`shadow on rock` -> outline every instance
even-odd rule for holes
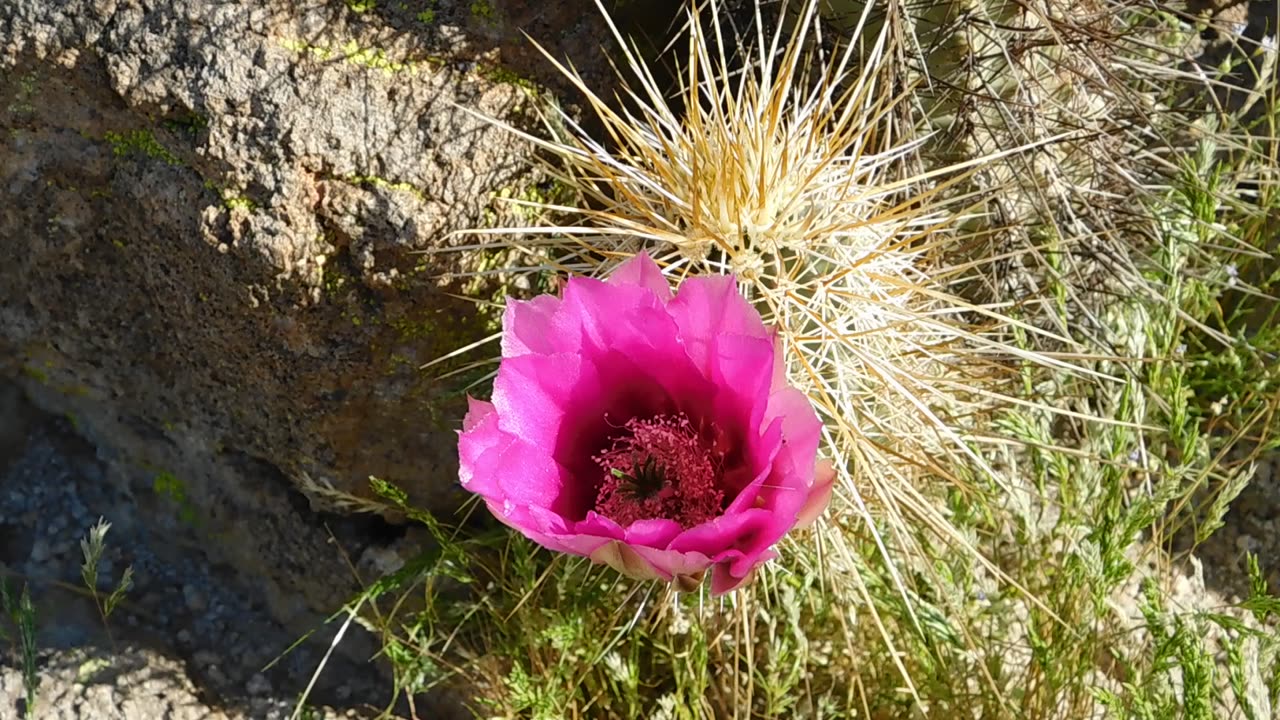
[[[274,619],[256,579],[210,558],[172,491],[155,503],[155,489],[122,480],[109,451],[96,450],[74,433],[73,421],[40,413],[23,400],[11,385],[0,386],[0,401],[7,411],[0,444],[6,451],[0,462],[0,569],[11,591],[26,585],[36,607],[38,703],[45,708],[77,709],[73,717],[106,717],[123,711],[126,717],[288,717],[328,649],[337,627],[318,615],[299,615],[288,629]],[[327,662],[307,703],[350,717],[371,717],[392,701],[392,685],[385,665],[375,660],[376,642],[357,627],[352,627]],[[82,578],[82,540],[100,517],[111,524],[99,564],[96,602]],[[306,522],[327,525],[338,545],[354,536],[394,535],[394,531],[311,514]],[[23,696],[17,662],[6,662],[0,682],[0,701],[10,708]],[[127,567],[134,581],[105,622],[100,606],[118,585]],[[460,707],[421,697],[417,707],[431,707],[431,717],[465,717]],[[281,478],[263,478],[282,492],[292,492]],[[288,649],[309,630],[316,631],[295,649]]]

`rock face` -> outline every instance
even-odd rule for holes
[[[393,11],[371,3],[174,0],[13,0],[0,3],[0,293],[0,373],[16,378],[41,407],[71,416],[81,432],[128,472],[131,494],[175,522],[195,527],[228,562],[263,580],[277,616],[287,619],[308,608],[329,610],[349,597],[351,573],[326,538],[314,512],[358,509],[372,475],[394,482],[419,506],[441,510],[455,506],[455,424],[462,412],[460,385],[419,370],[421,364],[493,331],[496,316],[454,296],[490,289],[445,278],[476,258],[457,253],[418,253],[464,242],[450,232],[483,226],[508,210],[493,198],[537,192],[529,170],[531,148],[470,113],[526,123],[535,96],[475,50],[498,21],[488,3],[398,3]],[[444,24],[452,15],[478,30],[468,33]]]
[[[195,718],[215,720],[282,719],[290,717],[299,694],[310,684],[338,628],[316,626],[316,635],[273,662],[299,639],[299,632],[276,623],[266,608],[259,581],[201,551],[200,527],[172,527],[163,509],[128,491],[128,470],[77,435],[67,418],[45,414],[24,401],[13,385],[0,381],[0,582],[13,598],[28,592],[32,602],[38,689],[33,717],[96,720],[106,718]],[[360,706],[384,706],[392,696],[381,665],[369,662],[377,642],[358,629],[350,629],[309,695],[310,704],[325,706],[323,717],[368,718]],[[28,684],[8,613],[0,615],[0,659],[0,717],[25,718]],[[123,600],[105,620],[86,593],[81,542],[100,518],[110,518],[96,566],[95,588],[108,594],[131,578]],[[418,699],[437,718],[457,717],[449,697],[439,693]],[[301,534],[299,544],[324,543],[323,533]],[[354,535],[336,527],[346,546]]]

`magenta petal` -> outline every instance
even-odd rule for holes
[[[743,397],[761,405],[761,413],[768,403],[773,382],[775,351],[774,339],[725,333],[716,338],[714,348],[715,354],[712,358],[712,377],[723,390],[730,390]]]
[[[590,535],[560,535],[556,536],[549,536],[542,544],[565,553],[586,557],[590,557],[604,546],[619,541],[610,538]]]
[[[490,453],[501,451],[501,447],[511,442],[512,438],[501,432],[498,426],[498,416],[490,403],[469,398],[470,409],[464,420],[464,430],[459,437],[459,478],[462,485],[469,490],[486,496],[492,494],[496,487],[495,479],[483,462]]]
[[[610,519],[599,514],[593,510],[587,512],[583,519],[572,524],[572,533],[596,536],[619,540],[623,540],[625,536],[625,529],[617,523]]]
[[[481,465],[477,467],[477,473],[486,472],[496,478],[501,500],[519,507],[532,506],[554,509],[561,499],[564,479],[563,469],[542,450],[521,440],[513,438],[507,446],[488,451]]]
[[[797,516],[797,528],[805,528],[815,522],[829,504],[833,494],[835,477],[835,469],[830,461],[822,460],[817,465],[814,484]]]
[[[468,395],[468,410],[463,422],[463,432],[466,433],[472,430],[483,422],[489,419],[494,412],[494,408],[492,404],[488,402],[476,399]]]
[[[595,562],[609,565],[622,574],[628,577],[639,580],[671,580],[670,576],[666,576],[632,548],[624,543],[617,541],[610,541],[600,547],[589,556]]]
[[[646,253],[641,253],[633,257],[614,270],[610,275],[607,282],[613,285],[632,285],[648,289],[664,304],[671,300],[671,292],[669,283],[654,260]]]
[[[558,511],[574,498],[563,493],[565,472],[546,452],[513,436],[493,428],[497,420],[496,414],[491,416],[460,437],[460,480],[467,489],[483,497],[498,516],[512,526],[520,526],[521,520],[513,516],[518,512],[524,513],[529,507],[546,508]]]
[[[678,409],[687,409],[693,417],[711,416],[706,401],[717,393],[717,387],[706,379],[684,352],[675,333],[675,327],[667,318],[665,327],[657,322],[642,326],[646,332],[638,332],[612,341],[609,350],[594,357],[603,384],[623,396],[642,389],[648,396],[649,402],[638,403],[654,412],[663,407],[668,412]]]
[[[771,338],[757,311],[737,292],[735,280],[730,276],[690,278],[682,284],[676,297],[666,305],[679,327],[687,352],[707,375],[711,375],[717,338],[727,334]]]
[[[602,546],[608,543],[616,541],[609,538],[585,535],[567,534],[552,534],[536,529],[536,523],[528,522],[524,524],[514,523],[500,517],[504,522],[522,533],[526,537],[542,546],[555,551],[588,558]]]
[[[772,384],[775,347],[772,339],[726,334],[716,339],[713,350],[712,365],[712,379],[718,386],[721,398],[732,398],[740,407],[733,417],[724,420],[738,423],[746,423],[749,428],[758,427],[768,404]]]
[[[560,514],[542,506],[532,506],[528,508],[529,526],[544,535],[559,536],[574,534],[570,527],[571,523]]]
[[[730,563],[718,563],[713,567],[711,589],[712,595],[722,595],[737,589],[749,581],[760,564],[776,557],[775,553],[770,552],[767,557],[762,557],[759,564],[753,565],[745,572],[741,574],[736,574],[734,569]]]
[[[668,549],[683,552],[699,552],[718,561],[731,557],[738,559],[735,565],[745,562],[745,566],[749,566],[775,542],[794,523],[794,518],[779,518],[767,509],[754,508],[740,513],[722,516],[686,531],[672,541]]]
[[[675,295],[655,260],[644,254],[624,263],[606,280],[571,278],[561,299],[547,295],[523,302],[512,301],[504,314],[503,354],[491,403],[471,400],[459,439],[460,480],[502,521],[547,548],[608,564],[630,577],[672,581],[682,590],[696,588],[710,569],[712,593],[721,594],[738,587],[775,554],[771,547],[792,527],[812,522],[831,500],[835,473],[830,463],[815,463],[822,426],[807,397],[787,385],[780,341],[726,276],[687,279]],[[669,469],[660,478],[661,492],[618,502],[613,479],[619,463],[653,462],[656,457]]]
[[[604,393],[594,365],[577,354],[556,354],[552,355],[527,355],[505,359],[494,383],[493,400],[502,430],[543,448],[549,455],[556,448],[564,417],[599,411],[599,399]]]
[[[664,548],[677,536],[682,532],[681,526],[673,520],[661,519],[651,519],[647,520],[641,520],[631,524],[625,530],[625,541],[630,545],[638,547],[659,548]]]
[[[643,339],[655,319],[661,318],[663,323],[672,326],[665,334],[675,337],[676,327],[667,316],[663,302],[649,288],[633,285],[616,285],[589,278],[574,278],[569,281],[564,292],[563,307],[565,313],[574,317],[581,326],[583,352],[598,354],[612,348],[619,340],[628,339],[633,341]]]
[[[501,350],[503,359],[528,354],[549,354],[561,352],[576,352],[579,348],[581,334],[570,315],[559,312],[562,303],[559,298],[549,295],[541,295],[527,301],[509,301],[504,311]]]
[[[781,418],[783,423],[783,433],[786,438],[791,454],[806,463],[812,462],[816,455],[821,439],[822,425],[810,400],[805,394],[793,388],[787,387],[776,390],[770,397],[766,418]]]
[[[538,523],[534,517],[533,508],[526,506],[517,506],[509,500],[496,496],[494,497],[485,497],[485,503],[493,516],[505,524],[517,530],[534,541],[546,545],[549,538],[538,530]]]
[[[784,388],[774,393],[771,399],[768,416],[781,423],[783,442],[776,456],[770,460],[772,472],[761,486],[759,503],[771,509],[781,517],[795,519],[808,502],[814,482],[815,465],[822,427],[807,396],[792,388]]]
[[[763,507],[768,503],[761,497],[762,491],[773,492],[774,488],[763,487],[774,474],[774,459],[784,447],[781,420],[775,420],[768,428],[750,443],[741,467],[725,474],[724,483],[731,493],[732,500],[724,514],[729,515],[744,511],[753,507]],[[797,483],[803,480],[796,478]],[[789,481],[786,477],[783,482]]]
[[[637,545],[633,547],[634,551],[648,562],[652,567],[656,568],[669,578],[679,575],[690,576],[699,576],[712,566],[712,560],[703,554],[695,552],[680,552],[658,549],[653,547]]]
[[[532,540],[544,546],[557,551],[580,556],[588,557],[606,543],[620,539],[623,535],[621,528],[616,528],[616,532],[610,532],[608,528],[602,527],[600,532],[583,532],[579,523],[568,523],[561,514],[540,507],[530,507],[523,517],[528,519],[522,525],[511,524]]]
[[[774,358],[774,369],[771,387],[775,389],[780,389],[787,386],[786,375],[786,356],[782,338],[777,332],[775,328],[770,327],[769,332],[773,333],[775,349]]]
[[[740,335],[724,335],[715,340],[712,350],[711,379],[717,390],[712,403],[712,415],[719,428],[740,428],[747,435],[737,440],[750,446],[754,441],[753,435],[760,429],[769,404],[772,381],[775,348],[772,340]]]
[[[712,579],[711,588],[713,595],[722,595],[736,589],[747,581],[747,576],[735,577],[730,574],[728,564],[726,563],[720,563],[715,565],[712,571]]]

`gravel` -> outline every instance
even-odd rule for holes
[[[252,578],[211,562],[191,533],[173,532],[173,523],[142,513],[126,485],[112,481],[112,461],[76,435],[73,420],[43,414],[26,405],[11,387],[0,385],[0,574],[13,592],[29,586],[36,609],[39,684],[36,717],[88,719],[287,718],[319,665],[334,631],[319,617],[311,618],[310,627],[284,628],[272,619]],[[326,665],[309,700],[315,718],[374,718],[393,696],[386,669],[369,660],[376,645],[354,627]],[[81,539],[100,518],[111,524],[99,568],[98,592],[110,593],[129,566],[133,571],[133,586],[105,624],[81,577]],[[25,692],[19,655],[12,643],[0,641],[0,719],[23,717]],[[318,632],[307,642],[287,654],[282,654],[309,628]]]

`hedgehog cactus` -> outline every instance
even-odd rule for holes
[[[724,8],[716,2],[690,15],[687,63],[679,77],[679,112],[636,52],[623,49],[636,111],[621,110],[592,92],[572,69],[547,56],[580,88],[612,140],[608,146],[578,131],[563,143],[525,135],[565,163],[557,172],[586,196],[579,225],[520,229],[559,239],[566,252],[557,264],[598,276],[645,245],[674,277],[732,273],[768,323],[779,328],[787,356],[785,368],[792,384],[804,390],[825,422],[828,451],[836,460],[841,496],[829,539],[831,567],[856,575],[846,533],[862,530],[876,537],[888,527],[898,552],[911,552],[921,528],[961,547],[967,546],[929,495],[972,468],[990,470],[977,447],[989,438],[976,423],[1011,399],[1006,385],[1014,367],[1000,367],[997,358],[1071,371],[1068,365],[1008,341],[1015,322],[995,309],[968,302],[947,287],[961,269],[947,265],[962,215],[944,203],[947,190],[966,178],[966,167],[996,163],[1018,148],[998,151],[966,166],[918,175],[909,171],[920,144],[900,141],[885,120],[902,100],[889,81],[895,49],[887,31],[861,45],[818,42],[817,5],[805,2],[789,23],[763,23],[755,5],[754,37],[726,38]],[[736,74],[725,46],[739,42],[750,51],[745,72]],[[586,255],[563,243],[565,235],[593,250]]]
[[[953,262],[974,262],[985,280],[963,293],[973,301],[1004,301],[1021,298],[1046,284],[1046,279],[1120,272],[1118,279],[1140,287],[1145,281],[1122,261],[1119,267],[1102,268],[1094,258],[1102,256],[1128,257],[1135,236],[1116,224],[1132,217],[1133,198],[1143,198],[1168,167],[1158,160],[1134,162],[1163,143],[1148,128],[1150,116],[1168,100],[1159,77],[1170,72],[1159,50],[1128,39],[1149,8],[1102,1],[1035,4],[998,0],[950,0],[913,4],[900,16],[891,16],[921,54],[915,61],[898,66],[896,81],[916,89],[912,96],[922,111],[912,116],[914,134],[934,133],[919,159],[930,170],[973,157],[990,157],[958,191],[972,195],[978,206],[955,226],[960,235],[975,238]],[[1073,315],[1085,321],[1107,302],[1092,282],[1066,284]],[[829,22],[853,33],[865,4],[854,0],[827,0],[823,7]],[[1078,335],[1105,331],[1094,321]],[[876,31],[874,22],[862,26],[863,40]],[[1028,320],[1051,322],[1031,309]],[[1017,146],[1025,149],[1015,155],[1004,152]],[[1067,333],[1058,321],[1053,330]]]
[[[766,322],[779,329],[789,384],[804,391],[824,423],[824,453],[835,460],[837,491],[828,520],[818,524],[827,576],[844,579],[825,588],[852,607],[866,603],[868,541],[883,560],[876,582],[898,589],[910,623],[918,623],[906,567],[941,546],[968,556],[993,577],[1004,577],[948,519],[947,495],[991,493],[991,508],[1035,489],[998,471],[992,459],[1015,441],[995,421],[1008,407],[1030,409],[1045,423],[1073,413],[1042,402],[1026,391],[1047,374],[1106,382],[1078,338],[1087,331],[1050,324],[1019,296],[1041,276],[1063,271],[1061,247],[1045,254],[1041,243],[1106,234],[1086,206],[1112,182],[1131,182],[1109,158],[1136,145],[1121,123],[1116,98],[1085,83],[1102,71],[1125,16],[1088,4],[1073,6],[1070,17],[1038,17],[1022,3],[974,0],[927,4],[914,18],[834,0],[820,8],[858,42],[831,42],[815,1],[791,4],[788,22],[764,23],[758,2],[745,3],[751,29],[733,37],[725,3],[714,0],[691,8],[676,102],[616,27],[629,102],[625,107],[593,93],[576,71],[547,56],[582,93],[606,130],[608,144],[589,136],[566,114],[567,138],[548,140],[512,129],[559,160],[551,171],[585,196],[579,207],[543,206],[576,216],[573,224],[485,231],[499,246],[518,233],[542,235],[549,265],[601,277],[641,250],[649,251],[672,279],[731,273]],[[1061,43],[1090,42],[1102,37],[1094,54]],[[922,61],[901,63],[916,46],[926,49]],[[1069,285],[1061,302],[1086,305]],[[746,68],[730,64],[741,49]]]

